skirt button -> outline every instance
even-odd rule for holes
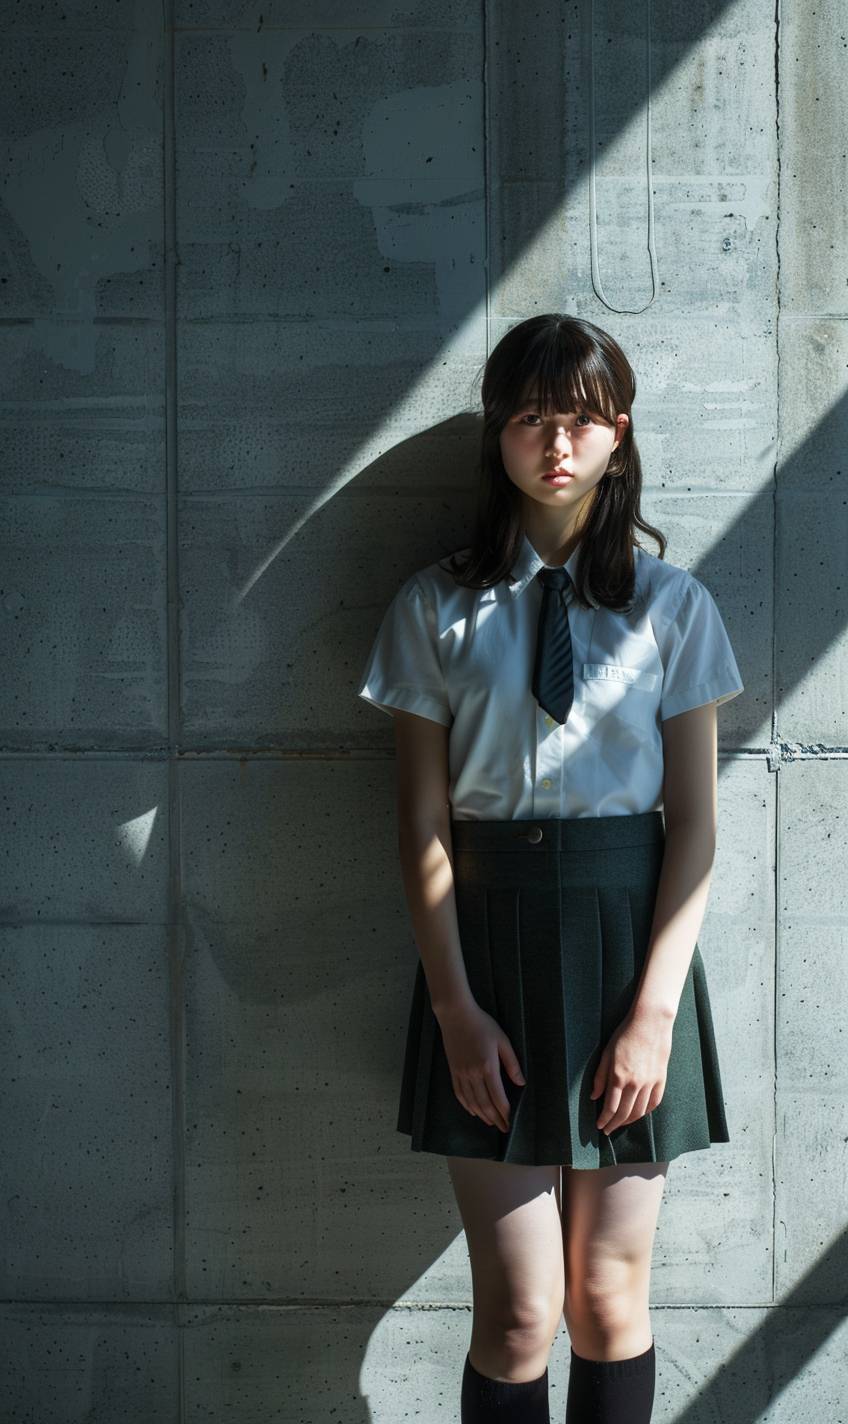
[[[527,836],[528,841],[535,843],[540,842],[543,838],[543,832],[541,827],[535,826],[528,831]]]

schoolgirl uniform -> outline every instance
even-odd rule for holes
[[[565,590],[573,663],[573,702],[564,724],[541,708],[531,690],[545,564],[525,533],[513,579],[483,590],[461,587],[439,561],[407,577],[383,615],[357,694],[384,712],[400,708],[449,726],[449,792],[456,906],[462,951],[472,995],[508,1034],[527,1082],[519,1087],[501,1070],[510,1109],[508,1132],[469,1113],[457,1099],[419,958],[409,1015],[397,1126],[416,1150],[518,1163],[596,1168],[618,1163],[666,1160],[729,1139],[706,975],[696,944],[676,1016],[663,1099],[654,1110],[608,1134],[595,1126],[604,1100],[589,1097],[601,1052],[630,1007],[646,956],[664,847],[662,719],[712,701],[723,704],[744,689],[724,623],[710,593],[695,576],[635,545],[635,591],[628,611],[584,606]],[[579,545],[563,566],[576,579]]]

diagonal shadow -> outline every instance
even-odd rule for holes
[[[574,0],[526,9],[503,0],[482,0],[484,55],[483,92],[486,100],[484,148],[488,148],[486,182],[486,285],[470,276],[466,285],[445,276],[463,258],[462,213],[473,197],[479,167],[473,177],[463,167],[467,157],[453,154],[435,189],[398,176],[398,153],[420,154],[423,126],[434,124],[436,142],[447,146],[440,114],[444,104],[439,90],[436,113],[423,112],[417,93],[405,112],[394,105],[384,117],[403,130],[400,138],[376,144],[365,159],[377,176],[356,186],[364,190],[361,201],[376,214],[402,214],[406,230],[416,217],[419,231],[404,249],[391,230],[392,246],[401,248],[396,262],[422,263],[439,272],[437,305],[445,330],[445,346],[433,353],[429,370],[436,370],[450,352],[452,339],[488,309],[490,294],[556,219],[564,202],[592,165],[587,117],[593,105],[587,69],[592,34],[597,59],[595,111],[610,99],[594,144],[598,154],[642,115],[646,100],[643,72],[650,77],[650,91],[661,88],[738,0],[696,0],[684,7],[667,0]],[[321,509],[363,472],[364,457],[354,474],[326,482],[235,593],[234,603],[242,602],[280,553]],[[632,222],[632,270],[648,292],[649,263],[639,247],[644,229],[642,214]],[[499,201],[521,232],[515,252],[503,251],[501,225],[488,209]],[[614,300],[619,284],[603,262],[617,224],[601,211],[601,273]],[[510,189],[533,184],[533,214],[516,219]],[[356,464],[362,446],[344,449],[344,430],[334,437],[334,463]],[[610,65],[603,69],[603,50],[612,43],[625,60],[611,87]],[[293,238],[307,289],[312,284],[313,242],[303,252]],[[393,408],[417,398],[422,379],[391,395]],[[447,240],[439,209],[457,207],[459,224]],[[646,16],[651,15],[651,46],[646,45]],[[548,29],[553,37],[540,47],[539,36]],[[603,325],[605,306],[595,316]],[[349,215],[353,232],[360,225]]]
[[[846,618],[842,609],[825,619],[819,609],[812,627],[793,620],[789,632],[775,633],[781,664],[781,686],[773,690],[771,652],[767,639],[745,636],[750,627],[756,635],[772,622],[774,607],[763,609],[764,589],[791,587],[791,579],[799,579],[799,594],[808,592],[803,581],[818,520],[811,519],[809,544],[797,533],[803,523],[792,523],[792,539],[781,542],[785,521],[793,517],[792,500],[797,501],[801,514],[813,512],[818,489],[803,478],[809,469],[822,469],[821,451],[838,444],[834,431],[845,426],[845,413],[841,400],[780,469],[782,507],[775,503],[772,483],[755,493],[732,524],[720,532],[692,570],[711,588],[722,591],[721,600],[735,648],[743,641],[748,656],[739,662],[747,693],[733,717],[753,736],[763,731],[762,745],[772,740],[772,697],[798,688],[814,663],[844,629]],[[732,1359],[719,1368],[703,1392],[677,1418],[690,1424],[703,1414],[705,1394],[728,1398],[734,1424],[755,1419],[803,1367],[832,1328],[832,1314],[805,1309],[788,1346],[775,1314],[768,1316]],[[660,87],[730,6],[730,0],[704,0],[688,7],[654,3],[654,24],[663,41],[652,53],[652,83]],[[816,1264],[780,1307],[815,1304],[836,1280],[844,1279],[846,1240],[844,1236]],[[325,490],[284,538],[260,572],[321,507],[340,491],[337,486]],[[619,5],[615,24],[637,35],[643,23],[643,7]],[[520,28],[525,22],[537,38],[538,12],[526,16],[516,9],[512,33],[517,49],[526,41]],[[619,96],[618,129],[623,129],[640,111],[644,95],[630,103]],[[546,211],[539,212],[538,231],[553,218],[570,186],[564,182]],[[761,1358],[765,1348],[766,1359],[779,1362],[775,1373],[756,1384],[753,1363]],[[817,565],[836,556],[830,547],[816,545]],[[474,303],[464,311],[454,310],[454,328],[472,316]],[[585,0],[577,8],[583,30],[593,7]],[[776,531],[778,566],[771,569]]]
[[[848,1297],[848,1230],[842,1232],[781,1301],[769,1305],[760,1326],[747,1334],[739,1349],[716,1370],[710,1379],[675,1417],[675,1424],[707,1424],[719,1417],[735,1424],[752,1424],[768,1415],[768,1411],[826,1343],[829,1337],[843,1325]],[[810,1418],[810,1407],[800,1412],[798,1418]],[[788,1311],[794,1311],[791,1322],[786,1319]]]

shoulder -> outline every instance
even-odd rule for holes
[[[449,560],[457,556],[466,554],[470,549],[464,548],[455,551],[417,570],[408,577],[403,586],[408,598],[422,598],[438,609],[459,595],[475,592],[457,584],[448,566]]]
[[[649,552],[637,545],[634,550],[637,594],[653,623],[664,625],[673,620],[687,598],[696,604],[707,592],[705,586],[689,571]]]

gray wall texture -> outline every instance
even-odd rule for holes
[[[396,865],[392,725],[356,699],[355,685],[383,609],[405,575],[462,543],[473,507],[479,371],[489,349],[516,320],[555,308],[588,316],[620,339],[640,378],[634,425],[646,468],[646,516],[670,534],[668,559],[693,570],[718,598],[747,689],[720,712],[720,844],[703,935],[733,1140],[671,1164],[654,1254],[652,1316],[658,1349],[657,1422],[846,1421],[846,896],[844,877],[848,711],[845,653],[846,118],[844,6],[751,0],[558,0],[362,0],[165,0],[2,0],[3,681],[2,1028],[2,1421],[453,1421],[472,1305],[466,1245],[442,1158],[412,1153],[393,1127],[415,950]],[[551,1361],[551,1419],[563,1419],[568,1343],[564,1324]]]

